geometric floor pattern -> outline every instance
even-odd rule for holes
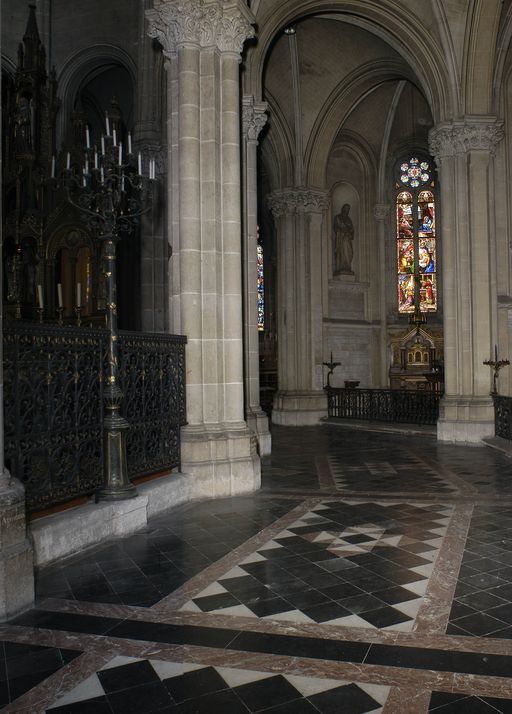
[[[493,504],[488,506],[476,506],[466,542],[466,548],[460,570],[447,632],[453,634],[501,638],[512,638],[512,506],[497,506]]]
[[[192,612],[205,612],[308,623],[411,631],[453,509],[451,505],[330,500],[317,506],[184,604],[182,610]]]
[[[37,572],[37,607],[0,627],[0,707],[26,714],[258,714],[427,714],[512,714],[512,460],[488,447],[472,448],[437,442],[433,433],[401,434],[326,424],[318,427],[272,427],[272,455],[262,459],[262,489],[254,493],[182,504],[149,520],[146,529],[92,548]]]
[[[346,459],[337,457],[333,454],[329,458],[330,471],[334,482],[335,488],[341,491],[360,492],[380,492],[384,490],[392,490],[403,493],[420,491],[424,493],[453,493],[457,490],[434,469],[426,463],[404,450],[400,450],[391,463],[388,454],[383,450],[374,452],[368,455],[368,459],[362,462],[358,458],[356,464],[350,464]]]
[[[150,713],[171,712],[178,714],[244,714],[262,712],[273,714],[330,714],[334,712],[352,712],[356,714],[367,714],[381,712],[390,688],[383,686],[301,676],[274,674],[266,672],[118,656],[75,688],[56,700],[47,710],[52,714],[118,714],[126,714],[131,711]]]

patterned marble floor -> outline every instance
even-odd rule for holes
[[[512,462],[494,450],[439,445],[432,436],[405,436],[326,425],[316,428],[273,428],[273,455],[263,462],[263,488],[254,495],[184,505],[154,519],[146,530],[89,551],[37,573],[37,608],[0,627],[0,704],[9,712],[68,714],[152,714],[170,712],[177,714],[371,714],[476,713],[512,712]]]

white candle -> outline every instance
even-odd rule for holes
[[[37,286],[37,291],[39,307],[41,309],[43,309],[44,306],[43,301],[43,295],[42,286],[40,285]]]
[[[121,177],[121,191],[124,192],[125,188],[125,179],[124,172]]]
[[[89,173],[89,164],[87,155],[86,154],[85,161],[85,166],[84,173],[87,174]]]
[[[70,168],[70,152],[67,152],[67,154],[66,169],[69,170]]]
[[[142,159],[140,151],[138,154],[138,175],[141,176],[142,174]]]
[[[80,308],[81,306],[81,283],[77,281],[76,290],[76,307]]]
[[[57,287],[58,303],[58,307],[61,308],[63,307],[63,301],[62,288],[62,284],[58,282]]]
[[[110,136],[110,125],[109,121],[108,112],[106,112],[106,135],[109,136]]]
[[[131,134],[132,133],[128,132],[128,154],[131,155],[132,153],[132,143]]]
[[[98,155],[96,150],[95,148],[94,157],[94,168],[97,169],[98,169]]]
[[[51,178],[55,178],[55,156],[52,156],[51,165]]]
[[[122,164],[122,142],[119,143],[118,162],[119,166],[123,165]]]
[[[114,147],[117,146],[117,135],[116,130],[117,129],[113,128],[113,145]]]
[[[105,153],[105,141],[103,135],[101,138],[101,152],[103,156]]]
[[[89,128],[90,127],[86,126],[85,135],[86,133],[86,145],[87,149],[90,149],[90,135]]]
[[[100,172],[101,183],[104,184],[104,169],[102,165]]]

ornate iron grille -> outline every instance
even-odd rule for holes
[[[436,424],[439,414],[439,405],[440,395],[434,392],[428,392],[408,390],[362,389],[349,389],[328,387],[327,391],[328,401],[328,416],[337,418],[419,424]]]
[[[120,336],[120,383],[124,395],[122,411],[130,426],[126,441],[129,472],[141,475],[157,471],[170,462],[176,467],[180,462],[180,443],[179,436],[180,426],[186,424],[185,389],[185,338],[180,336],[132,333],[123,332]]]
[[[103,375],[106,361],[108,333],[104,330],[70,326],[39,325],[19,322],[4,328],[4,375],[5,455],[7,466],[25,485],[27,509],[33,512],[94,492],[102,482]],[[185,423],[185,336],[121,333],[120,340],[122,388],[125,392],[125,414],[131,424],[127,437],[129,474],[133,477],[176,467],[180,462],[179,427]]]
[[[501,396],[496,394],[497,395],[493,395],[495,415],[495,435],[512,441],[512,397]]]

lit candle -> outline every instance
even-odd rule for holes
[[[101,152],[103,156],[105,153],[105,141],[103,135],[101,138]]]
[[[131,134],[132,133],[128,132],[128,154],[131,155],[132,153],[132,143]]]
[[[39,307],[41,309],[43,309],[44,306],[43,301],[43,293],[42,286],[39,284],[37,287],[37,291]]]
[[[55,178],[55,156],[52,156],[51,165],[51,178]]]
[[[115,128],[113,128],[113,145],[114,147],[117,146],[117,133]]]
[[[138,154],[138,175],[141,176],[142,174],[142,159],[140,151]]]
[[[109,136],[110,136],[110,125],[109,121],[108,112],[105,113],[106,119],[106,135]]]
[[[120,167],[122,164],[122,142],[120,142],[119,144],[118,159],[118,163]]]
[[[79,308],[81,307],[81,284],[79,281],[76,286],[76,307]]]
[[[70,152],[67,152],[67,154],[66,169],[69,170],[70,168]]]
[[[62,284],[58,282],[57,287],[58,303],[58,307],[61,308],[63,307],[63,301],[62,288]]]
[[[90,135],[89,128],[90,127],[86,126],[85,135],[86,133],[86,145],[87,149],[90,149]]]

